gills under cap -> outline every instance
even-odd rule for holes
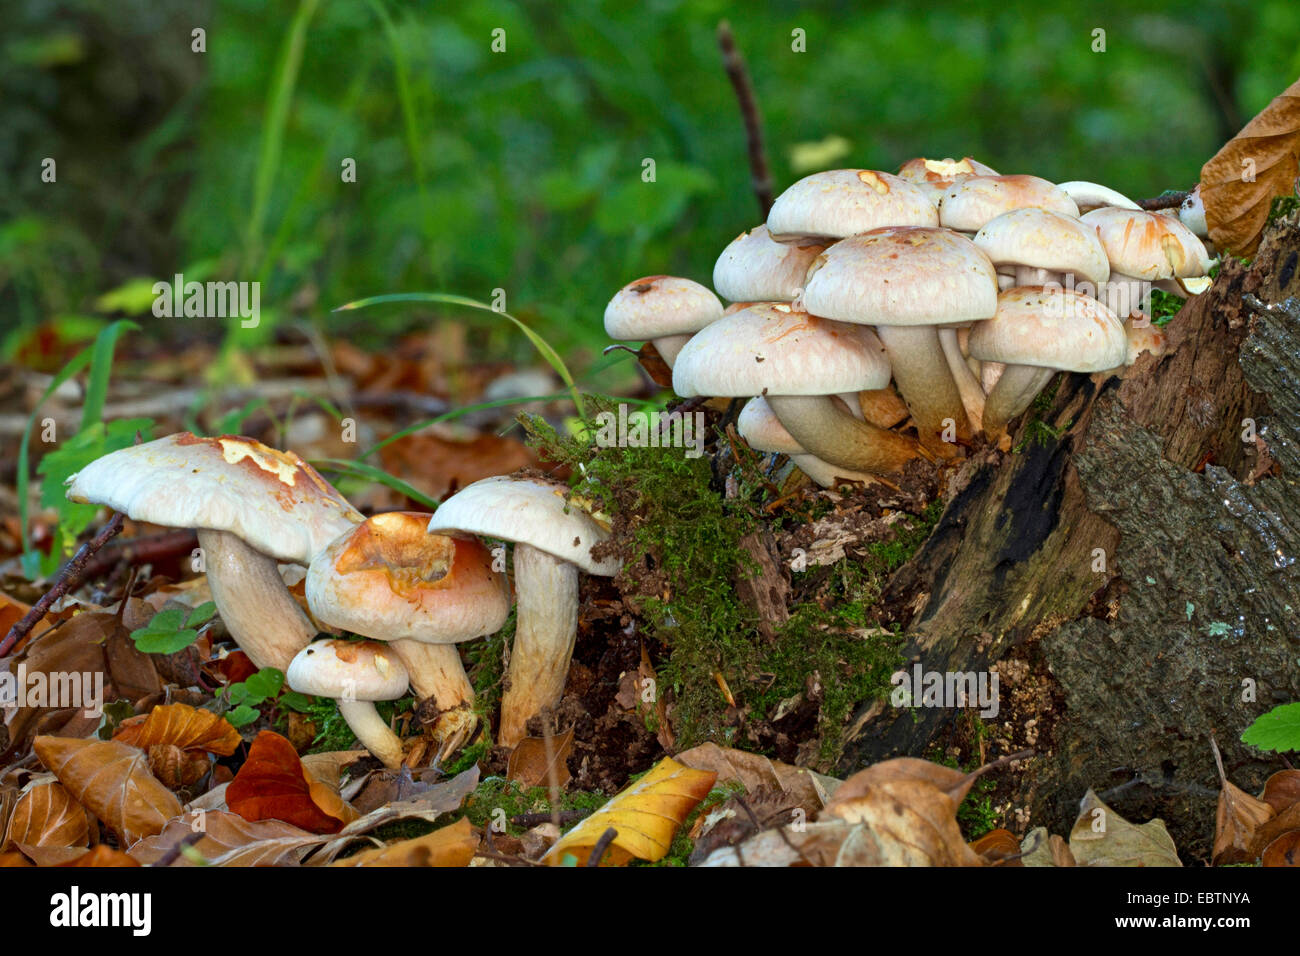
[[[306,565],[334,539],[360,522],[363,517],[309,464],[292,452],[279,451],[247,437],[226,435],[206,438],[183,432],[116,451],[92,462],[68,480],[67,497],[73,501],[103,505],[126,514],[132,519],[165,526],[229,532],[259,552],[282,561]]]
[[[612,577],[622,566],[617,557],[594,558],[591,552],[593,546],[609,539],[609,529],[580,507],[578,500],[572,499],[567,486],[531,478],[493,476],[470,484],[442,503],[426,527],[430,533],[462,532],[524,544],[576,565],[589,574]]]
[[[825,395],[883,388],[890,380],[890,363],[882,344],[872,330],[813,316],[785,303],[761,303],[726,317],[696,335],[681,352],[674,369],[673,388],[682,397],[697,395],[746,397],[761,395]]]

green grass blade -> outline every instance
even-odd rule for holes
[[[536,332],[508,312],[495,309],[489,304],[460,295],[444,293],[396,293],[365,298],[344,304],[332,311],[356,310],[374,305],[398,302],[434,303],[460,306],[486,312],[506,318],[521,330],[541,355],[560,377],[565,384],[580,417],[586,417],[585,406],[568,367],[552,346]]]
[[[120,320],[112,323],[99,333],[93,346],[93,356],[86,391],[80,428],[82,430],[100,421],[107,394],[116,342],[123,330],[140,331],[140,326],[128,320]]]
[[[363,462],[329,458],[311,460],[311,464],[319,470],[354,477],[364,478],[393,489],[432,510],[436,509],[439,504],[438,500],[431,498],[409,484],[383,470]]]
[[[409,78],[409,72],[404,52],[401,47],[397,30],[380,0],[369,0],[369,5],[380,21],[385,34],[393,61],[398,98],[402,112],[407,146],[414,171],[417,185],[423,198],[424,186],[424,169],[420,146],[420,139]]]

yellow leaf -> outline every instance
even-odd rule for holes
[[[601,861],[601,865],[622,865],[634,858],[650,861],[661,859],[669,850],[674,834],[685,818],[707,795],[717,778],[717,773],[688,768],[666,757],[638,781],[624,790],[559,840],[542,859],[552,865],[562,865],[567,853],[584,865],[606,830],[611,827],[618,832]]]
[[[330,864],[335,867],[467,867],[477,850],[480,840],[467,819],[463,818],[455,824],[447,826],[421,837],[362,852]]]

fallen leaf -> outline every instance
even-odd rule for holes
[[[368,756],[368,750],[349,750],[316,753],[307,755],[300,758],[303,766],[315,779],[337,789],[341,784],[341,776],[343,768],[363,757]]]
[[[1213,865],[1254,861],[1258,854],[1258,850],[1251,851],[1259,829],[1276,815],[1274,808],[1264,801],[1256,799],[1224,779],[1222,783],[1216,811],[1216,833],[1212,855]]]
[[[829,798],[841,784],[840,780],[810,770],[771,760],[760,755],[707,743],[677,754],[674,759],[685,766],[716,772],[718,783],[738,782],[751,792],[763,787],[773,787],[792,795],[810,817],[820,812]]]
[[[855,834],[854,855],[865,862],[860,865],[903,866],[983,866],[985,861],[964,842],[955,812],[980,772],[967,773],[914,758],[897,758],[878,763],[849,777],[838,788],[819,819],[841,818],[848,822],[865,824],[865,833]]]
[[[140,867],[140,863],[127,854],[119,850],[111,848],[104,844],[100,844],[74,859],[57,865],[61,867],[90,868],[121,867]]]
[[[335,867],[391,866],[396,867],[466,867],[478,849],[480,838],[467,819],[463,818],[456,823],[439,829],[422,837],[401,841],[387,846],[361,852],[330,864]]]
[[[1265,847],[1260,856],[1261,865],[1265,867],[1300,867],[1300,830],[1291,830],[1278,837]]]
[[[383,468],[438,501],[457,490],[483,478],[512,473],[522,468],[537,466],[536,458],[522,442],[515,437],[483,434],[465,441],[452,440],[433,433],[423,433],[406,436],[381,447],[380,456]]]
[[[200,831],[204,835],[190,847],[213,866],[273,866],[297,863],[309,849],[321,844],[326,838],[278,820],[248,821],[234,813],[222,811],[191,811],[169,822],[161,832],[130,847],[130,856],[142,864],[151,865],[165,857],[178,843]],[[174,867],[194,866],[188,858],[181,854],[170,865]]]
[[[1161,820],[1155,819],[1140,825],[1131,824],[1110,808],[1090,788],[1081,802],[1079,815],[1069,837],[1069,848],[1078,865],[1115,867],[1138,866],[1182,866],[1174,844]]]
[[[1240,256],[1254,255],[1274,197],[1293,195],[1300,166],[1300,83],[1299,79],[1274,99],[1203,166],[1200,179],[1201,191],[1210,238],[1218,248]]]
[[[77,802],[63,785],[57,782],[48,782],[28,788],[18,800],[10,819],[0,850],[8,849],[13,843],[33,846],[76,847],[84,848],[88,846],[90,833],[86,810]]]
[[[636,353],[639,364],[652,381],[661,388],[672,388],[672,370],[652,342],[646,341]]]
[[[306,773],[297,753],[287,739],[270,730],[262,730],[251,745],[248,757],[226,790],[226,801],[231,811],[250,821],[277,819],[313,833],[335,833],[357,817],[356,811],[341,799],[333,789]]]
[[[36,865],[29,859],[21,853],[16,851],[9,851],[7,852],[0,852],[0,868],[11,867],[28,867]]]
[[[42,736],[34,740],[34,749],[43,764],[54,773],[75,799],[118,834],[127,846],[137,840],[160,832],[168,821],[181,813],[181,806],[176,797],[150,773],[144,751],[113,741],[91,741]]]
[[[1260,798],[1271,806],[1279,813],[1300,802],[1300,770],[1288,769],[1273,774],[1266,782]]]
[[[210,711],[199,709],[183,703],[155,706],[148,714],[130,718],[122,723],[111,739],[146,750],[155,745],[171,745],[184,750],[200,750],[224,756],[232,755],[242,742],[239,732],[222,717]]]
[[[991,831],[968,845],[972,850],[988,863],[996,863],[1007,866],[1024,866],[1019,857],[1021,853],[1020,843],[1009,831],[1000,828]]]
[[[1036,827],[1029,832],[1021,843],[1021,863],[1027,867],[1073,867],[1077,865],[1068,845],[1059,835],[1051,834],[1043,827]]]
[[[565,854],[572,854],[584,865],[607,828],[612,827],[618,832],[599,865],[622,865],[634,858],[650,861],[661,859],[669,850],[674,834],[685,818],[708,794],[717,778],[717,773],[689,768],[665,757],[638,781],[625,789],[563,836],[542,859],[553,865],[563,865]]]
[[[550,737],[549,745],[551,756],[549,762],[547,758],[548,743],[544,737],[530,737],[522,739],[511,753],[508,761],[507,779],[519,782],[523,787],[549,786],[551,782],[550,769],[554,770],[555,786],[562,788],[572,779],[566,762],[573,749],[574,730],[570,729],[561,734]]]

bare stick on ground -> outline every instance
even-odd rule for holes
[[[745,127],[753,190],[758,201],[762,218],[766,220],[773,203],[773,184],[765,152],[761,119],[752,84],[744,59],[737,47],[729,23],[725,20],[719,23],[717,34],[725,69],[735,91]]]
[[[113,517],[95,537],[81,546],[70,562],[61,571],[54,585],[29,611],[25,616],[13,625],[0,645],[0,657],[8,654],[17,643],[28,634],[55,602],[80,584],[84,576],[86,566],[93,555],[122,529],[124,514],[115,513]]]

